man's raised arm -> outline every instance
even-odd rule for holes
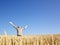
[[[17,26],[16,26],[11,22],[8,23],[12,26],[16,29],[17,29]]]

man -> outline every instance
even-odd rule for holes
[[[16,29],[17,31],[17,36],[22,36],[22,28],[18,26]]]

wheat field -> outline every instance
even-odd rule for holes
[[[18,36],[14,36],[4,35],[0,35],[0,45],[60,45],[60,34],[55,34],[53,35],[30,35]]]

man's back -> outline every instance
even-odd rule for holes
[[[21,36],[22,34],[22,28],[18,26],[17,29],[17,36]]]

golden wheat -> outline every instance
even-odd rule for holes
[[[0,45],[60,45],[60,35],[59,34],[57,35],[37,35],[25,36],[8,36],[6,35],[7,36],[4,35],[0,36]]]

